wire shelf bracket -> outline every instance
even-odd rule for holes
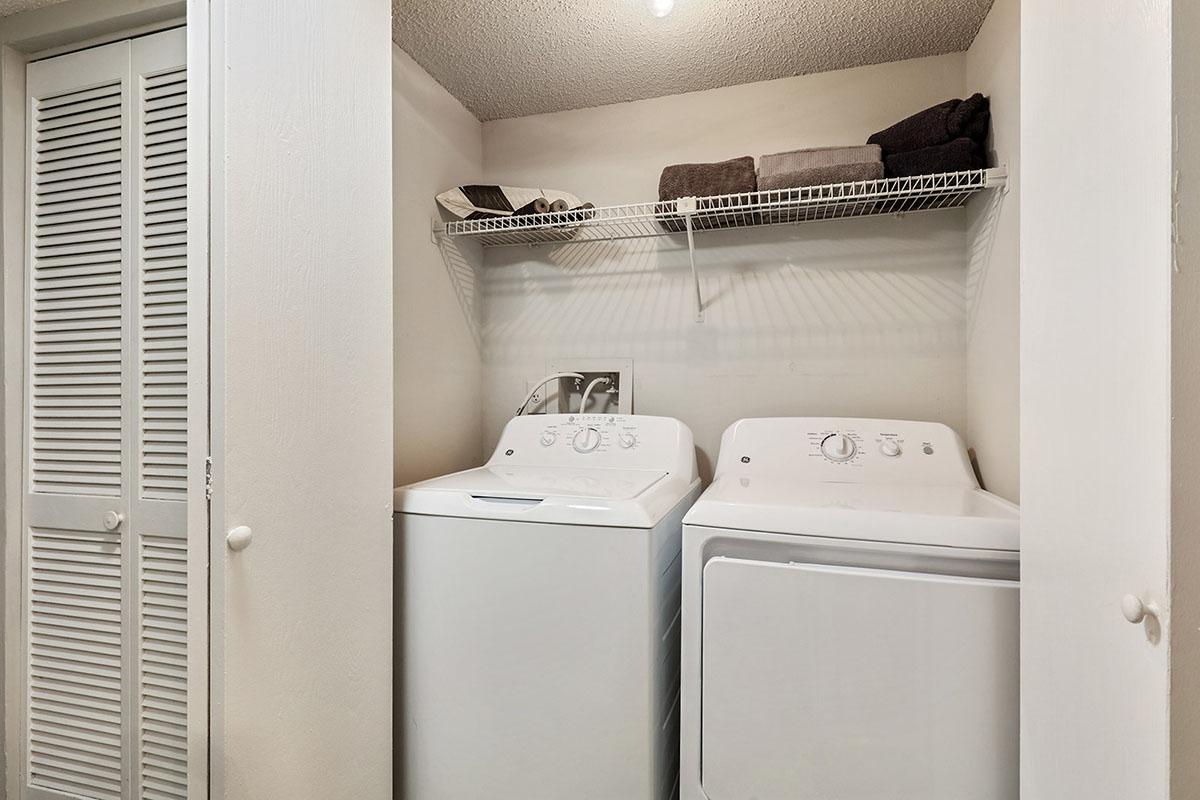
[[[435,242],[460,237],[478,242],[483,248],[548,244],[563,246],[593,242],[685,235],[695,293],[696,321],[703,321],[704,307],[695,255],[695,233],[704,231],[760,227],[841,219],[891,215],[901,216],[916,212],[963,207],[974,195],[987,190],[1000,190],[1002,195],[1007,193],[1007,172],[1004,166],[995,168],[705,197],[696,197],[528,215],[516,215],[444,222],[433,220],[431,235]]]

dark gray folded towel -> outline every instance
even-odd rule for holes
[[[887,156],[885,160],[888,177],[903,177],[986,168],[986,158],[981,144],[967,137],[960,137],[949,142],[933,146]]]
[[[880,145],[885,156],[944,144],[956,138],[965,137],[981,143],[986,139],[990,121],[989,99],[977,93],[966,100],[949,100],[924,110],[870,136],[867,143]]]
[[[691,196],[700,197],[719,195],[748,193],[756,191],[756,177],[754,160],[750,155],[722,162],[672,165],[664,168],[660,176],[659,199],[665,201]]]
[[[958,104],[950,114],[947,121],[950,138],[968,137],[977,142],[982,143],[986,141],[990,125],[990,103],[988,98],[979,93],[975,93],[965,100]]]
[[[781,173],[759,176],[759,191],[767,191],[791,188],[876,180],[884,177],[884,164],[880,161],[810,167]]]
[[[664,168],[660,177],[658,209],[656,213],[662,226],[668,231],[679,232],[687,228],[683,217],[675,214],[674,200],[685,197],[709,198],[713,196],[754,193],[757,189],[757,179],[753,157],[746,156],[722,162],[672,165]],[[743,197],[718,201],[701,199],[697,206],[697,214],[693,221],[695,229],[709,229],[754,224],[757,216],[737,209],[747,203]]]

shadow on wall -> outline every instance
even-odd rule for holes
[[[968,342],[973,334],[979,303],[985,286],[994,248],[1000,215],[1006,190],[989,192],[986,196],[973,197],[968,206],[969,224],[967,239],[969,244],[965,294],[967,301],[967,320],[965,337]]]
[[[962,353],[968,309],[966,265],[969,257],[962,209],[918,214],[906,219],[841,220],[747,231],[710,231],[698,235],[696,254],[705,314],[704,323],[695,323],[694,292],[686,244],[681,237],[559,246],[498,248],[486,251],[483,278],[483,348],[489,362],[575,352],[684,357],[697,345],[720,358],[822,356],[891,353],[928,356]]]
[[[444,236],[438,236],[436,241],[466,325],[478,352],[483,353],[482,313],[481,300],[479,289],[478,268],[483,263],[482,249],[478,244],[461,238],[455,239]]]

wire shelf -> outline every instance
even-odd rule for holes
[[[449,237],[468,237],[487,247],[544,244],[564,244],[655,237],[696,231],[743,228],[907,213],[961,207],[976,193],[1006,185],[1005,168],[987,169],[727,195],[632,204],[529,215],[435,223],[435,232]]]

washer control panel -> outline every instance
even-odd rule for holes
[[[653,467],[694,458],[690,431],[680,422],[671,418],[631,415],[593,414],[521,415],[508,423],[490,463],[589,466],[630,468]]]
[[[717,471],[730,470],[741,476],[766,475],[785,475],[816,481],[889,482],[975,485],[976,481],[964,444],[953,430],[938,423],[890,420],[838,418],[767,418],[741,420],[729,428],[723,437]]]
[[[578,454],[586,454],[618,450],[629,450],[639,446],[639,424],[634,418],[614,415],[554,415],[541,430],[538,440],[543,448],[569,449]]]

